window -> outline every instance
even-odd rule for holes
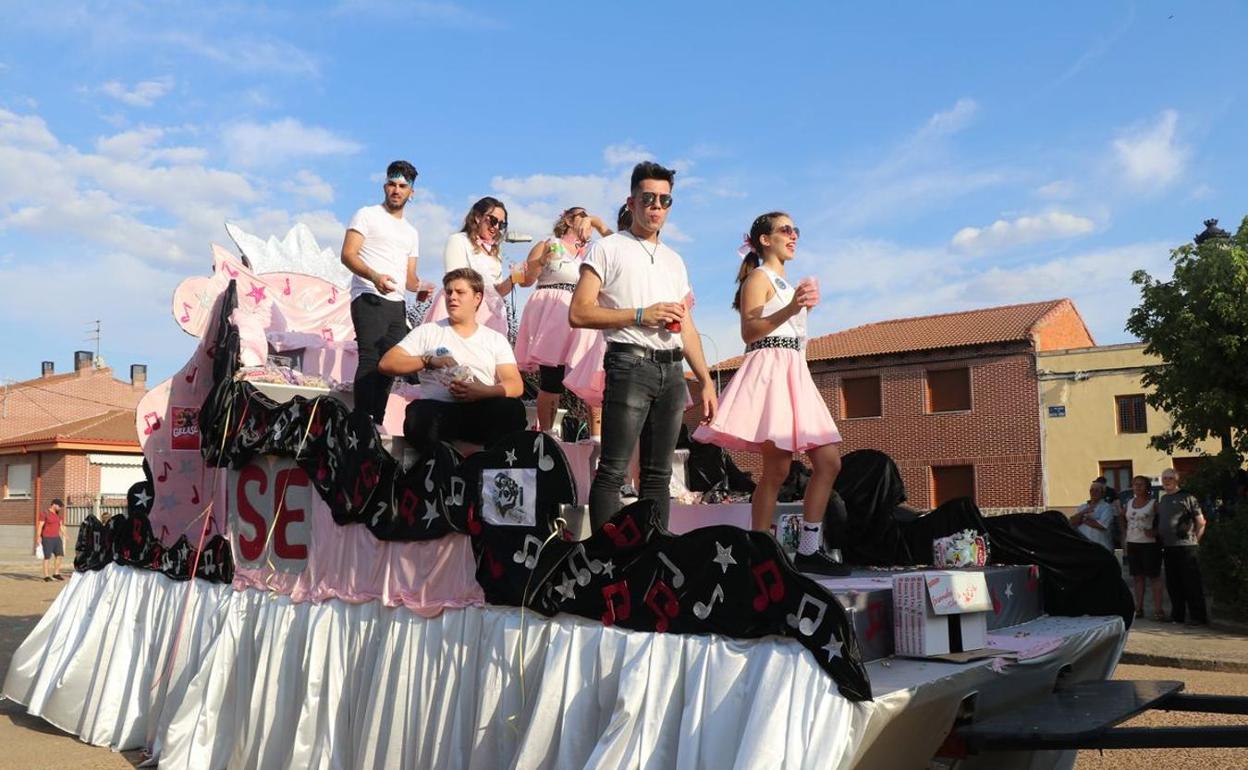
[[[32,466],[28,464],[9,464],[7,468],[7,475],[5,489],[5,499],[29,499],[31,495],[31,472]]]
[[[1147,433],[1147,428],[1145,398],[1143,394],[1115,396],[1119,433]]]
[[[842,413],[845,418],[878,417],[882,415],[880,378],[876,376],[868,377],[846,378],[841,382],[842,404]]]
[[[1131,483],[1133,476],[1133,466],[1131,461],[1100,461],[1099,466],[1099,475],[1105,478],[1109,487],[1119,494],[1131,489]]]
[[[1175,470],[1179,475],[1180,485],[1189,480],[1189,478],[1199,472],[1208,458],[1201,456],[1195,456],[1193,457],[1174,457],[1172,465]]]
[[[926,372],[927,386],[927,407],[929,413],[960,411],[967,411],[971,409],[971,393],[970,372],[968,368],[930,370]]]
[[[950,500],[962,497],[975,498],[974,466],[966,465],[964,466],[931,466],[932,486],[932,506],[936,507]]]

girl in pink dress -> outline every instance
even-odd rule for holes
[[[539,391],[537,401],[537,415],[541,431],[552,430],[561,396],[565,389],[564,380],[573,349],[588,350],[601,335],[597,330],[571,328],[568,318],[570,300],[579,276],[579,265],[593,230],[605,237],[612,232],[598,217],[591,215],[582,207],[573,207],[564,211],[553,227],[553,237],[538,242],[531,250],[525,265],[524,286],[537,284],[537,288],[526,303],[518,330],[515,352],[520,371],[539,371]],[[591,406],[591,430],[600,420],[598,406]]]
[[[753,529],[767,532],[772,525],[779,489],[786,478],[794,453],[805,452],[813,467],[803,502],[803,523],[795,564],[800,571],[846,575],[846,570],[821,550],[822,525],[835,480],[841,467],[839,447],[841,436],[811,376],[805,359],[807,313],[819,300],[817,285],[809,278],[793,286],[786,275],[786,264],[794,258],[800,232],[787,214],[772,211],[755,219],[743,247],[744,257],[737,279],[739,286],[732,307],[740,312],[742,336],[747,348],[743,362],[721,395],[716,419],[694,431],[693,439],[730,449],[761,453],[764,467],[751,501]]]
[[[509,331],[505,304],[503,298],[515,288],[512,275],[504,276],[501,258],[501,245],[506,236],[507,224],[507,212],[502,202],[492,197],[486,197],[476,201],[466,215],[461,231],[450,236],[444,250],[444,274],[460,268],[471,268],[483,276],[485,289],[484,296],[477,312],[477,323],[506,335]],[[425,324],[448,318],[442,291],[440,289],[424,319]]]

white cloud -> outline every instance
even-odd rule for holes
[[[314,202],[324,204],[331,203],[334,199],[334,192],[332,186],[313,172],[305,169],[297,172],[292,179],[282,184],[282,189],[301,198]]]
[[[141,81],[130,87],[117,80],[107,81],[99,87],[101,92],[128,105],[136,107],[149,107],[172,90],[175,81],[172,76],[163,76],[155,79]]]
[[[357,153],[362,148],[358,143],[338,136],[327,129],[316,126],[306,126],[296,118],[286,118],[265,124],[242,122],[228,126],[223,133],[224,144],[232,162],[245,167],[264,165],[276,165],[294,158]]]
[[[612,168],[626,165],[631,166],[646,160],[653,160],[653,155],[642,146],[629,142],[612,145],[605,148],[603,152],[603,158],[608,167]]]
[[[970,124],[979,111],[979,104],[973,99],[964,97],[959,99],[951,108],[938,112],[931,117],[920,132],[920,136],[946,136],[960,131]]]
[[[20,115],[0,108],[0,147],[7,146],[41,150],[48,150],[57,147],[58,142],[48,129],[44,119],[34,115]]]
[[[1132,188],[1142,191],[1158,190],[1167,186],[1184,172],[1191,150],[1177,141],[1178,112],[1169,108],[1161,113],[1155,123],[1127,131],[1111,144],[1123,178]]]
[[[183,27],[178,29],[162,32],[154,37],[157,43],[174,48],[180,52],[191,53],[236,71],[293,76],[319,76],[319,66],[314,57],[297,46],[283,40],[250,36],[230,36],[228,45],[223,46]]]
[[[1071,180],[1055,180],[1037,188],[1035,192],[1037,196],[1049,199],[1063,199],[1071,197],[1076,192],[1076,186]]]
[[[1049,240],[1075,237],[1093,232],[1097,226],[1091,219],[1060,211],[1052,211],[1041,215],[1020,217],[1012,220],[1000,219],[985,227],[965,227],[958,231],[951,240],[951,247],[960,251],[978,254],[1007,250],[1026,244]]]

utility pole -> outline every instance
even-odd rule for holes
[[[101,321],[98,319],[92,322],[88,322],[88,333],[84,340],[90,342],[94,342],[95,346],[93,364],[96,368],[100,366],[100,350],[101,328]]]

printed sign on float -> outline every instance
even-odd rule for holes
[[[199,407],[171,406],[171,420],[172,424],[171,441],[171,449],[176,450],[183,450],[200,451],[201,445],[198,418]]]
[[[893,587],[895,652],[900,655],[930,656],[981,649],[986,645],[987,612],[993,608],[984,573],[977,571],[930,571],[893,576]]]

